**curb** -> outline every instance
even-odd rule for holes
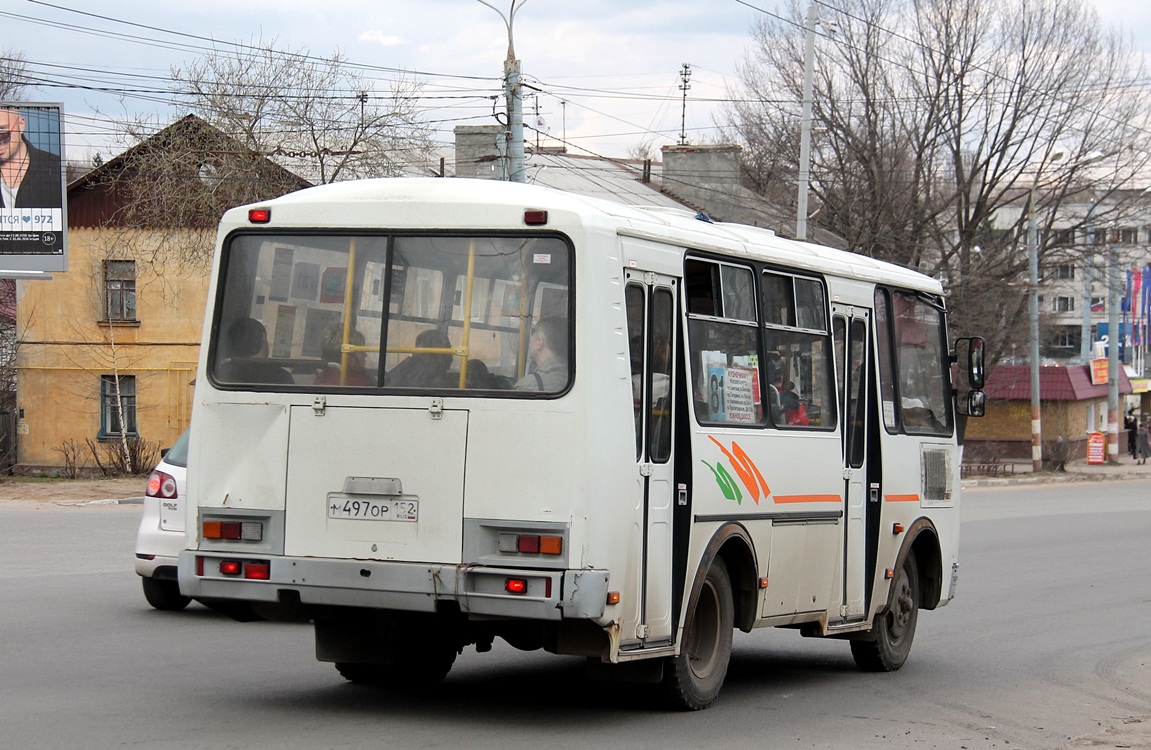
[[[144,497],[117,498],[91,500],[74,502],[63,502],[57,501],[55,504],[59,505],[77,507],[88,507],[114,505],[142,505],[144,501]]]
[[[1006,478],[1001,477],[993,478],[967,479],[962,480],[961,486],[965,489],[983,487],[992,487],[1018,485],[1100,481],[1125,481],[1151,478],[1151,473],[1141,472],[1106,473],[1068,472],[1059,474],[1044,473],[1037,476],[1028,474]]]

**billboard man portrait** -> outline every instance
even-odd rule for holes
[[[61,174],[61,161],[58,155],[32,146],[25,135],[26,121],[18,109],[0,107],[0,208],[61,208],[62,179]]]

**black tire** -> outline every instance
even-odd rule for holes
[[[673,707],[686,710],[700,710],[709,707],[722,688],[730,660],[734,622],[734,601],[730,577],[722,559],[717,558],[712,563],[704,579],[685,631],[679,654],[668,660],[664,681]]]
[[[180,611],[187,607],[192,600],[188,597],[181,595],[176,581],[168,580],[160,580],[148,577],[142,577],[142,585],[145,597],[149,604],[158,610],[173,611]]]
[[[867,637],[850,641],[852,655],[860,670],[871,672],[888,672],[898,670],[905,662],[910,652],[916,627],[920,603],[920,588],[917,564],[914,553],[909,552],[894,580],[891,597],[886,610],[879,615]]]

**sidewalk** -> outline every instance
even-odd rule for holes
[[[1151,479],[1151,460],[1141,465],[1125,453],[1120,455],[1117,463],[1096,465],[1087,463],[1085,459],[1078,459],[1067,464],[1064,472],[1056,472],[1047,470],[1037,473],[1032,473],[1030,462],[1017,461],[1013,464],[1014,472],[1000,477],[987,477],[973,476],[963,479],[963,487],[997,486],[1006,484],[1081,481]]]
[[[49,502],[57,504],[78,505],[88,503],[110,503],[128,504],[141,503],[146,489],[147,478],[142,476],[112,478],[67,480],[69,479],[35,479],[23,477],[4,477],[0,484],[0,502],[11,501]]]

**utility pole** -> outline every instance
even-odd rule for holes
[[[1095,272],[1094,252],[1095,244],[1095,225],[1094,221],[1095,203],[1093,198],[1088,210],[1087,221],[1087,251],[1083,253],[1084,261],[1084,292],[1081,334],[1080,356],[1083,363],[1089,365],[1093,356],[1092,349],[1092,295]]]
[[[1042,435],[1041,416],[1039,306],[1039,232],[1035,212],[1036,193],[1044,165],[1042,161],[1037,167],[1027,199],[1027,209],[1029,292],[1028,307],[1029,313],[1030,377],[1031,401],[1032,469],[1036,474],[1042,470]],[[1053,163],[1062,160],[1065,155],[1061,150],[1047,154],[1047,160]]]
[[[527,0],[511,0],[509,12],[507,16],[485,0],[476,1],[496,11],[504,21],[508,35],[508,49],[507,58],[504,63],[504,75],[507,121],[506,137],[507,141],[508,180],[515,182],[526,182],[525,156],[523,136],[523,111],[522,88],[520,81],[521,65],[514,52],[513,28],[514,16]]]
[[[678,145],[688,145],[688,140],[686,134],[686,109],[687,93],[690,88],[691,69],[689,63],[683,63],[681,70],[681,83],[678,88],[682,91],[681,120],[681,131]]]
[[[818,20],[816,2],[810,2],[808,7],[805,28],[804,69],[802,100],[799,164],[796,229],[795,236],[797,240],[806,240],[807,236],[808,193],[810,177],[810,147],[813,91],[815,31]]]

